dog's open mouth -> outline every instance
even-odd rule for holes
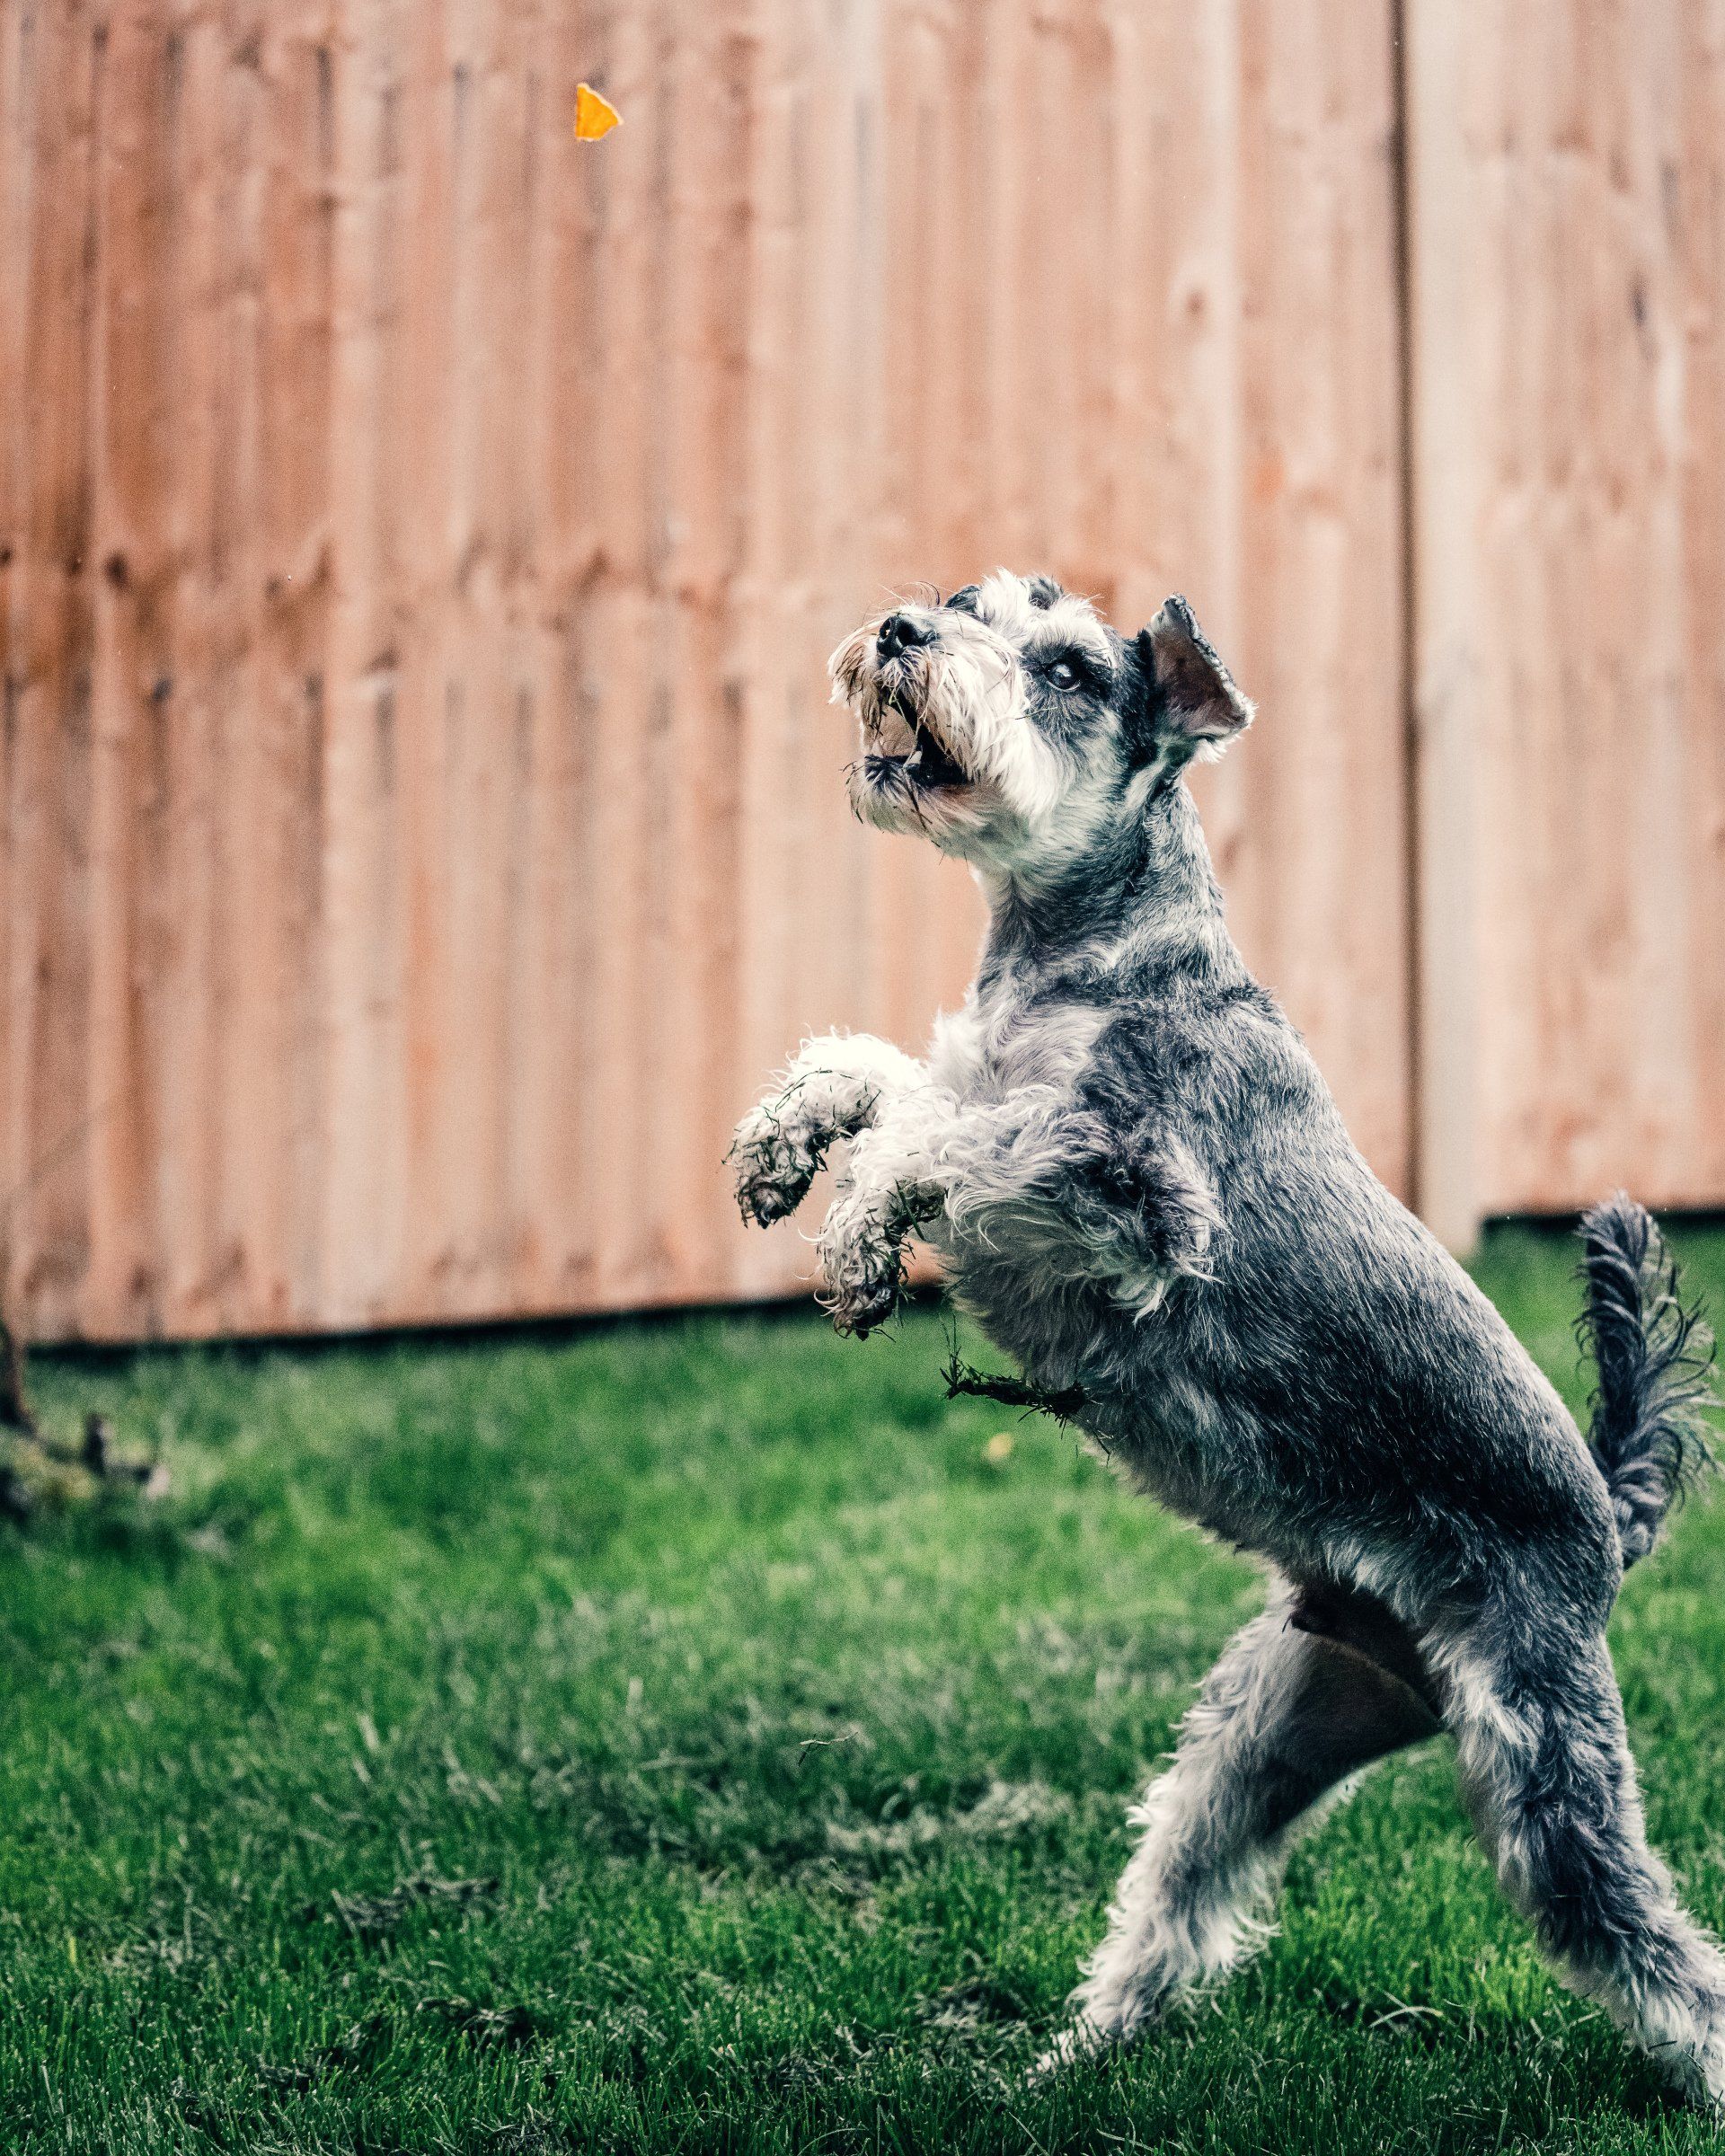
[[[868,760],[876,776],[899,778],[921,789],[951,789],[969,784],[969,774],[946,747],[933,727],[899,688],[888,688],[882,702],[908,729],[914,745],[907,754],[873,753]]]

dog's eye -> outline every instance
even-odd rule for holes
[[[1069,659],[1058,658],[1050,663],[1046,669],[1047,677],[1055,687],[1063,691],[1068,691],[1077,686],[1080,679],[1079,670]]]

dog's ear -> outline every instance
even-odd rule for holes
[[[1172,596],[1136,641],[1146,692],[1145,728],[1150,751],[1180,765],[1196,755],[1216,756],[1251,723],[1254,711],[1203,633],[1184,597]]]

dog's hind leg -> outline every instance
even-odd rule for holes
[[[1507,1613],[1502,1602],[1449,1639],[1428,1635],[1426,1650],[1446,1689],[1445,1717],[1456,1736],[1464,1798],[1504,1887],[1572,1989],[1602,2002],[1615,2022],[1696,2099],[1725,2102],[1725,1957],[1678,1907],[1667,1869],[1647,1846],[1634,1768],[1626,1743],[1621,1702],[1603,1636],[1579,1621],[1552,1621],[1547,1600],[1537,1625],[1517,1621],[1539,1604],[1529,1598]]]
[[[1145,1831],[1115,1895],[1106,1934],[1074,1996],[1075,2021],[1057,2055],[1070,2056],[1128,2038],[1173,1993],[1227,1970],[1261,1928],[1253,1921],[1272,1886],[1294,1832],[1325,1795],[1358,1769],[1439,1730],[1439,1722],[1416,1681],[1393,1673],[1397,1653],[1380,1654],[1373,1645],[1373,1604],[1337,1593],[1317,1598],[1286,1589],[1230,1643],[1185,1719],[1170,1768],[1151,1787],[1134,1817]],[[1330,1621],[1347,1605],[1352,1625]]]

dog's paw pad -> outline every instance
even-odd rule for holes
[[[821,1165],[822,1148],[805,1135],[756,1109],[739,1126],[730,1153],[738,1203],[745,1218],[765,1227],[792,1214],[807,1194]]]
[[[800,1189],[792,1180],[765,1174],[748,1176],[739,1183],[738,1194],[739,1206],[746,1219],[765,1228],[793,1214],[807,1186]]]
[[[889,1319],[895,1312],[901,1286],[901,1272],[897,1265],[847,1278],[836,1286],[829,1300],[829,1308],[835,1328],[842,1333],[862,1339]]]

